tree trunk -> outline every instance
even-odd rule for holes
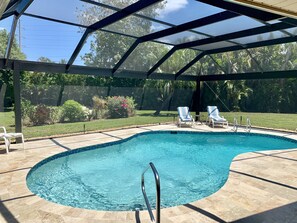
[[[4,112],[4,103],[5,95],[7,87],[7,84],[5,83],[3,83],[0,91],[0,112]]]
[[[61,106],[62,100],[62,98],[64,90],[65,85],[63,84],[62,83],[60,90],[57,102],[57,106]]]
[[[142,97],[141,98],[141,102],[139,110],[142,110],[144,101],[145,91],[145,87],[143,87]]]
[[[108,98],[110,96],[111,86],[111,82],[108,86],[107,95]]]
[[[163,109],[168,101],[170,101],[171,97],[172,99],[173,93],[174,92],[170,93],[168,97],[163,101],[161,106],[160,107],[160,108],[155,111],[154,115],[159,115],[160,113]]]
[[[171,96],[169,100],[168,107],[168,111],[170,111],[172,101],[174,93],[174,91],[173,91]]]

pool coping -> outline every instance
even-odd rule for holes
[[[265,151],[264,155],[251,153],[241,154],[235,157],[230,167],[231,172],[226,183],[220,190],[206,198],[184,205],[162,209],[161,216],[162,222],[229,222],[241,219],[274,209],[280,205],[284,206],[293,202],[297,202],[297,198],[293,198],[297,192],[291,190],[288,196],[287,188],[283,188],[284,192],[270,193],[270,190],[275,192],[274,184],[269,186],[269,181],[273,182],[277,180],[264,171],[261,172],[263,166],[258,166],[258,162],[265,166],[270,165],[275,166],[275,161],[283,168],[289,165],[295,172],[297,168],[290,160],[297,159],[297,150],[289,150],[283,160],[272,155],[281,151],[275,150],[272,151]],[[24,151],[15,151],[9,154],[0,154],[0,159],[1,163],[6,162],[5,167],[0,167],[2,178],[0,178],[0,184],[4,186],[0,190],[1,205],[0,206],[1,213],[7,213],[1,215],[0,220],[14,219],[18,222],[41,222],[45,220],[55,222],[135,222],[149,222],[149,217],[146,211],[134,212],[136,211],[123,211],[117,212],[88,210],[77,208],[68,207],[50,202],[33,195],[26,186],[26,176],[30,168],[24,169],[29,166],[31,167],[45,158],[63,151],[60,144],[65,147],[71,147],[70,150],[80,147],[79,143],[73,143],[73,148],[66,143],[75,140],[76,136],[56,139],[58,144],[52,145],[47,148],[38,144],[49,143],[50,139],[45,142],[34,141],[26,143],[28,148]],[[160,128],[177,131],[182,130],[190,131],[194,129],[177,128],[175,125],[158,125],[141,128],[130,128],[130,134],[127,129],[123,130],[108,131],[107,135],[100,133],[93,133],[101,137],[101,141],[108,135],[112,135],[109,140],[116,141],[120,138],[128,138],[138,132],[153,131],[160,130]],[[265,188],[263,195],[257,195],[257,197],[270,199],[274,196],[274,200],[268,205],[262,205],[263,202],[256,197],[252,199],[237,189],[243,187],[251,188],[261,194],[259,188]],[[291,188],[297,188],[297,178],[293,176],[286,176],[290,181],[280,181],[278,186],[288,184],[293,180],[293,185],[290,185]],[[230,129],[214,129],[204,126],[200,126],[194,131],[230,131]],[[297,139],[295,135],[288,135],[289,139]],[[261,180],[254,178],[248,175],[252,175],[262,179]],[[277,135],[284,136],[284,134],[271,133]],[[86,143],[95,143],[95,141],[89,141]],[[252,186],[254,180],[257,186]],[[256,164],[253,159],[257,159]],[[252,130],[257,131],[264,132],[259,130]],[[281,160],[283,164],[279,164]]]

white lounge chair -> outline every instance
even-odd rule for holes
[[[3,130],[3,133],[0,133],[0,138],[4,139],[5,142],[6,152],[9,153],[10,143],[11,145],[11,139],[14,138],[21,138],[22,140],[23,148],[24,150],[24,137],[22,133],[7,133],[6,128],[2,126],[0,126],[0,128],[4,129]]]
[[[178,112],[179,119],[178,122],[178,126],[181,127],[181,124],[184,123],[190,123],[192,127],[194,123],[194,120],[191,115],[189,111],[189,108],[187,107],[179,107],[177,108]]]
[[[222,115],[222,118],[219,114],[219,111],[217,107],[218,106],[207,106],[208,118],[209,125],[210,123],[214,129],[215,124],[216,125],[222,125],[224,128],[225,124],[228,128],[228,122]]]

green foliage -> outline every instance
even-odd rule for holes
[[[21,101],[21,115],[23,122],[24,122],[27,117],[29,117],[30,114],[33,113],[34,109],[34,107],[29,100],[23,99]]]
[[[51,110],[48,106],[40,104],[41,105],[38,105],[34,108],[35,109],[30,111],[29,116],[30,119],[34,126],[35,125],[41,125],[50,123],[50,114]]]
[[[49,99],[54,99],[52,105],[61,105],[64,99],[73,98],[87,106],[91,106],[92,102],[88,90],[88,86],[98,86],[108,88],[107,93],[113,87],[140,87],[144,89],[145,95],[150,94],[152,96],[141,102],[133,95],[139,104],[147,106],[141,106],[149,109],[154,108],[158,111],[170,108],[171,99],[175,103],[179,89],[189,88],[195,89],[195,82],[145,80],[111,77],[105,78],[94,76],[38,72],[22,72],[21,77],[23,95],[32,95]],[[215,95],[204,83],[201,90],[201,99],[203,111],[208,104],[221,105],[223,110],[263,112],[296,112],[297,108],[297,79],[264,80],[220,81],[208,83],[217,95]],[[185,74],[198,75],[220,74],[286,70],[292,70],[297,68],[297,43],[288,43],[272,46],[262,47],[246,50],[241,50],[205,56],[185,72]],[[135,40],[129,37],[98,31],[92,33],[90,51],[82,56],[86,65],[111,68],[116,64]],[[171,48],[159,43],[148,42],[139,44],[120,69],[124,69],[140,71],[146,71],[168,52]],[[152,22],[136,17],[129,17],[108,27],[109,29],[141,36],[154,31]],[[176,73],[182,67],[194,58],[200,52],[190,49],[182,49],[177,51],[156,70],[161,73]],[[88,25],[109,15],[111,10],[101,9],[92,5],[87,5],[81,11],[77,11],[78,19],[84,24]],[[13,85],[12,72],[8,70],[0,70],[0,88],[2,83],[7,83],[7,88],[5,98],[5,104],[9,106],[13,103]],[[164,6],[164,1],[142,11],[143,14],[152,17],[158,16],[158,14]],[[8,32],[0,29],[0,53],[4,56],[8,38]],[[18,59],[25,59],[25,55],[21,52],[16,39],[12,45],[11,58]],[[114,1],[103,0],[102,2],[121,8],[133,2],[133,0]],[[81,91],[79,99],[70,93],[65,97],[69,85],[77,86]],[[59,91],[58,99],[55,95],[50,98],[52,91],[49,89],[55,85]],[[41,57],[38,61],[47,62],[53,62],[47,58]],[[90,111],[84,111],[88,119],[92,118]],[[33,104],[44,103],[48,101],[33,101]],[[176,43],[188,41],[187,39],[179,39]],[[95,112],[95,118],[103,115]],[[264,39],[259,34],[258,39]],[[85,102],[88,96],[90,101]],[[23,111],[23,120],[26,115]],[[222,102],[227,106],[222,107]],[[96,92],[93,94],[101,94]]]
[[[13,100],[13,78],[12,71],[10,70],[6,70],[2,69],[4,70],[0,70],[0,89],[3,82],[7,84],[7,86],[5,98],[5,105],[8,106],[12,106]],[[24,53],[22,53],[20,49],[16,38],[15,38],[12,45],[10,56],[11,59],[17,59],[21,60],[26,59],[26,57]],[[0,29],[0,54],[2,57],[5,53],[7,45],[9,35],[5,29]]]
[[[111,118],[125,118],[130,117],[135,115],[135,106],[134,99],[131,97],[113,96],[115,97],[109,97],[107,98],[107,102],[108,116]]]
[[[94,115],[93,110],[90,109],[85,106],[82,106],[82,108],[84,115],[84,119],[90,121],[93,117],[94,119],[95,113]]]
[[[19,45],[16,38],[15,38],[13,42],[11,50],[10,59],[17,59],[22,60],[26,59],[26,57],[24,53],[22,53],[19,47]],[[0,55],[4,55],[6,50],[8,40],[9,36],[9,33],[4,29],[0,29]]]
[[[61,117],[61,121],[76,122],[85,120],[85,113],[81,104],[73,100],[67,100],[62,106]]]
[[[90,122],[60,123],[49,125],[24,127],[23,130],[26,139],[36,137],[46,137],[61,134],[78,133],[84,130],[83,126],[85,125],[87,131],[95,131],[114,128],[118,128],[130,126],[170,122],[174,121],[173,115],[177,116],[177,112],[163,112],[158,116],[153,115],[154,111],[147,111],[137,111],[136,116],[123,119],[119,119],[115,120],[113,119],[95,120]],[[297,114],[286,114],[264,113],[239,113],[227,112],[229,113],[222,112],[221,115],[228,119],[232,123],[235,116],[239,122],[241,115],[243,120],[242,124],[246,124],[246,118],[249,117],[252,123],[252,126],[258,126],[282,129],[287,129],[295,131],[297,124]],[[8,132],[14,132],[14,112],[0,112],[0,123],[6,127]],[[206,118],[208,113],[204,112],[201,114],[203,122]]]
[[[195,57],[200,53],[195,50],[189,49],[182,49],[178,50],[169,58],[158,68],[158,72],[167,73],[171,73],[175,74],[189,62],[195,58]],[[180,42],[189,41],[191,40],[180,40]]]
[[[93,96],[92,100],[93,102],[93,108],[95,113],[94,115],[96,119],[101,118],[104,116],[104,111],[106,108],[106,103],[107,103],[105,99],[101,98],[98,96]]]
[[[90,51],[81,57],[86,65],[108,68],[112,68],[120,59],[133,43],[135,39],[125,36],[104,32],[98,31],[93,33],[90,43]],[[119,32],[139,36],[144,36],[153,31],[152,21],[135,16],[130,16],[109,26],[109,30],[113,30]],[[158,47],[151,45],[145,46],[145,44],[140,44],[141,51],[141,55],[135,54],[131,54],[128,61],[125,63],[125,67],[137,66],[141,68],[144,65],[153,64],[152,60],[156,61],[155,56],[160,54],[157,52],[163,52],[167,47],[163,45]],[[83,9],[77,12],[77,16],[81,23],[82,24],[92,24],[110,15],[110,9],[99,7],[92,5],[86,5]],[[142,14],[152,18],[156,17],[165,6],[165,1],[164,1],[142,10]],[[102,0],[101,2],[115,7],[122,8],[136,2],[133,0],[123,0],[119,1],[113,0]]]
[[[60,107],[52,106],[48,106],[41,104],[36,106],[32,105],[30,101],[22,98],[21,102],[22,120],[25,125],[36,125],[51,124],[56,123],[60,121],[61,113],[61,109]]]
[[[61,107],[57,106],[51,106],[49,107],[50,109],[50,124],[53,124],[59,122],[61,119],[62,111]]]

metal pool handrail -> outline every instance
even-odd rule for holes
[[[160,180],[158,172],[152,162],[150,162],[148,167],[143,171],[141,178],[141,185],[142,191],[145,201],[148,211],[150,216],[151,222],[158,223],[160,223],[160,210],[161,212],[160,205],[160,198],[161,194],[160,189]],[[151,168],[153,172],[155,180],[156,186],[156,221],[152,211],[151,206],[147,197],[145,190],[145,186],[144,175],[149,168]]]
[[[247,120],[246,131],[249,132],[251,131],[251,122],[249,118],[247,118]]]
[[[234,116],[233,129],[231,129],[235,132],[237,132],[238,128],[238,123],[236,118]]]

